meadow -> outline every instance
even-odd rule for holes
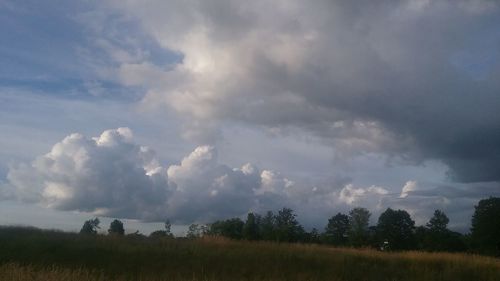
[[[162,280],[289,280],[386,281],[406,280],[411,281],[448,280],[500,280],[500,260],[495,258],[464,254],[409,252],[398,252],[390,253],[367,249],[335,248],[322,245],[237,241],[214,237],[193,239],[175,238],[149,238],[141,236],[126,236],[84,235],[27,228],[0,227],[0,281],[55,280],[86,281],[109,280],[141,280],[145,281]]]

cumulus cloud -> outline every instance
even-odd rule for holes
[[[46,206],[61,210],[74,210],[90,212],[108,216],[150,219],[158,214],[149,206],[160,206],[169,193],[166,171],[160,165],[153,152],[149,148],[132,143],[132,132],[127,128],[119,128],[115,130],[107,130],[98,137],[88,138],[80,134],[71,134],[58,143],[54,145],[49,153],[38,157],[30,164],[23,164],[16,168],[11,168],[6,178],[15,187],[17,195],[20,199],[31,202],[39,202]]]
[[[195,221],[210,221],[221,218],[244,215],[250,211],[260,211],[278,208],[292,203],[288,191],[295,183],[270,170],[261,170],[251,164],[246,164],[239,168],[231,168],[218,162],[216,149],[211,146],[199,146],[178,164],[163,168],[158,159],[155,152],[149,148],[134,143],[132,131],[126,127],[112,130],[106,130],[99,137],[89,138],[77,133],[68,136],[53,146],[50,152],[40,156],[30,163],[11,168],[8,173],[8,183],[2,189],[2,197],[9,199],[15,198],[60,210],[82,211],[104,216],[138,219],[149,221],[162,220],[168,217],[177,223],[189,223]]]
[[[500,69],[498,43],[499,10],[496,2],[484,0],[472,1],[371,1],[317,1],[310,3],[299,1],[275,1],[272,6],[266,1],[237,2],[224,0],[198,1],[129,1],[107,1],[106,7],[111,13],[140,24],[143,33],[148,35],[165,50],[182,54],[182,60],[167,69],[155,66],[155,57],[121,64],[117,76],[125,85],[143,85],[148,90],[142,104],[157,106],[162,104],[186,118],[186,135],[206,141],[212,139],[219,123],[227,120],[265,127],[277,131],[291,127],[322,137],[342,157],[347,154],[373,152],[399,157],[411,163],[419,163],[426,159],[439,159],[449,166],[451,179],[466,182],[500,180],[497,168],[500,164],[500,149],[499,120],[496,113],[500,107],[498,76]]]
[[[304,217],[304,224],[317,226],[337,210],[347,210],[355,205],[376,209],[380,209],[379,205],[373,207],[374,197],[380,199],[389,195],[387,189],[378,186],[362,187],[355,187],[345,179],[333,180],[324,183],[311,184],[290,180],[278,172],[266,169],[261,169],[249,163],[245,164],[238,168],[232,168],[218,162],[217,151],[213,146],[204,145],[198,147],[178,163],[167,167],[162,165],[153,150],[135,143],[132,131],[126,127],[104,131],[100,136],[89,138],[77,133],[72,134],[55,144],[49,152],[38,157],[30,163],[25,163],[10,169],[7,177],[9,181],[2,186],[1,194],[4,199],[17,199],[60,210],[89,212],[97,215],[122,218],[137,219],[145,221],[160,221],[168,218],[177,223],[209,222],[217,219],[245,215],[249,212],[262,212],[287,206],[292,208]]]
[[[349,205],[351,205],[358,201],[359,199],[363,198],[368,195],[368,196],[375,195],[384,195],[389,194],[387,190],[381,187],[373,186],[371,186],[367,188],[356,188],[351,184],[347,184],[340,192],[340,194],[339,199]]]

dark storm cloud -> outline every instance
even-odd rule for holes
[[[276,1],[271,5],[266,1],[239,2],[229,1],[153,1],[146,3],[130,0],[125,3],[110,1],[110,6],[141,23],[143,29],[167,49],[181,53],[185,58],[174,69],[160,73],[163,83],[151,85],[144,104],[166,104],[197,125],[186,129],[199,132],[187,135],[200,136],[212,130],[218,121],[228,120],[266,127],[278,131],[291,127],[301,128],[306,132],[321,136],[340,153],[376,152],[399,157],[413,164],[430,159],[444,161],[450,168],[450,179],[463,182],[500,181],[500,119],[497,112],[500,108],[499,81],[500,12],[495,1],[370,1],[317,1],[310,3],[299,1]],[[144,69],[132,73],[139,77]]]

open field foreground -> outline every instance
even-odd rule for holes
[[[78,281],[111,280],[318,280],[416,280],[500,280],[500,260],[486,257],[460,254],[410,252],[400,253],[385,253],[372,250],[360,250],[341,248],[331,248],[319,245],[281,244],[262,242],[238,242],[215,238],[202,238],[197,240],[179,239],[153,239],[142,237],[81,236],[77,234],[14,228],[2,228],[0,232],[0,281],[45,280],[71,280]]]

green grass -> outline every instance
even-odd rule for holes
[[[283,244],[263,242],[242,242],[211,238],[194,240],[180,239],[143,239],[126,237],[84,236],[69,233],[13,228],[0,228],[0,280],[73,280],[77,281],[98,280],[298,280],[354,280],[358,281],[397,280],[500,280],[500,261],[493,258],[460,254],[410,252],[398,253],[384,253],[371,250],[360,250],[344,248],[334,248],[318,245]]]

